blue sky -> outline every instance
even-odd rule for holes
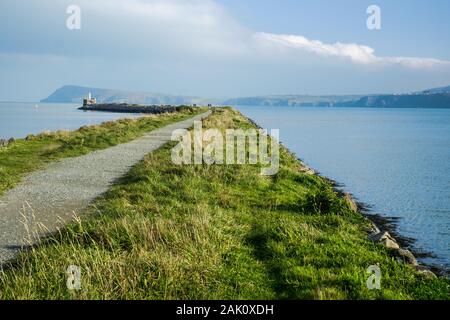
[[[255,30],[265,30],[276,33],[300,34],[310,38],[332,43],[337,41],[362,43],[376,48],[377,52],[383,55],[405,55],[429,56],[450,60],[450,42],[447,35],[450,30],[450,1],[396,0],[282,0],[275,1],[259,0],[220,0],[219,2],[228,8],[237,19],[245,21],[246,25]],[[382,31],[369,32],[366,27],[365,13],[367,6],[377,4],[382,10]]]
[[[439,0],[371,0],[262,0],[12,0],[1,0],[0,8],[0,100],[39,100],[63,84],[75,84],[100,87],[213,97],[229,97],[274,94],[354,94],[406,92],[450,84],[450,2]],[[381,8],[382,30],[371,31],[366,28],[366,8],[374,3]],[[66,29],[66,9],[73,3],[81,8],[81,30]]]

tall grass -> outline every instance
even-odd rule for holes
[[[411,267],[396,261],[384,247],[372,244],[366,237],[370,224],[361,215],[352,211],[343,199],[338,196],[326,180],[303,172],[299,161],[282,148],[280,173],[273,177],[261,177],[258,166],[246,165],[193,165],[179,166],[172,164],[170,157],[171,143],[149,155],[100,199],[75,223],[71,224],[30,251],[22,254],[0,277],[0,297],[4,299],[449,299],[449,283],[447,279],[426,279]],[[205,128],[247,128],[253,126],[236,111],[229,109],[216,110],[204,123]],[[81,291],[67,290],[65,271],[70,264],[81,267]],[[366,285],[368,266],[378,264],[382,271],[381,290],[369,290]]]

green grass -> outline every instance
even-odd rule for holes
[[[0,279],[0,297],[4,299],[448,299],[450,284],[446,278],[429,279],[418,274],[412,267],[396,261],[384,247],[374,244],[366,238],[370,223],[359,214],[352,211],[346,202],[335,193],[327,180],[301,172],[300,162],[284,149],[281,153],[281,165],[279,174],[273,177],[260,176],[260,167],[249,165],[201,165],[175,166],[170,159],[172,143],[150,154],[104,196],[96,202],[80,220],[69,225],[58,234],[49,238],[31,251],[21,254],[11,267],[5,270]],[[215,110],[213,115],[203,122],[205,127],[223,128],[248,128],[253,125],[233,109]],[[79,265],[82,271],[82,290],[70,292],[66,286],[66,270],[69,265]],[[366,269],[373,264],[379,265],[382,272],[381,290],[368,291]]]
[[[37,136],[29,135],[27,139],[21,139],[6,148],[0,148],[0,195],[17,184],[24,175],[43,167],[49,162],[64,158],[77,156],[85,154],[95,150],[102,149],[132,140],[142,135],[146,132],[162,127],[172,122],[181,121],[201,112],[205,112],[206,108],[186,108],[180,108],[180,112],[165,114],[148,116],[132,119],[125,119],[106,122],[100,125],[83,127],[76,131],[63,131],[43,133]]]

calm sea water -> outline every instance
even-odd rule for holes
[[[0,102],[0,138],[8,138],[12,137],[19,138],[23,138],[31,133],[35,134],[44,131],[49,130],[53,131],[61,129],[76,129],[84,125],[98,124],[105,121],[128,117],[134,117],[137,115],[100,112],[88,112],[77,110],[80,104],[54,104],[32,103]]]
[[[397,231],[402,235],[416,239],[414,246],[417,251],[433,252],[437,257],[421,259],[427,263],[449,267],[450,263],[450,110],[404,109],[351,109],[277,107],[237,107],[246,115],[266,129],[280,129],[280,140],[300,158],[324,175],[344,185],[344,189],[354,194],[357,199],[372,206],[373,211],[383,216],[399,218]]]

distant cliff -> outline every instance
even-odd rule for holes
[[[309,107],[364,107],[397,108],[450,108],[450,93],[433,93],[425,92],[421,93],[394,95],[381,95],[359,96],[279,96],[251,97],[226,100],[223,104],[230,105],[265,106],[283,107],[286,106]]]
[[[105,89],[67,85],[58,89],[48,97],[40,101],[46,103],[82,103],[84,97],[86,97],[90,91],[95,99],[96,98],[98,103],[123,103],[136,104],[159,105],[167,105],[202,104],[213,103],[213,101],[196,97],[171,95],[143,92],[135,92],[119,90]]]
[[[342,107],[373,107],[396,108],[450,108],[450,93],[440,93],[436,94],[414,94],[392,95],[381,95],[364,97],[356,101],[335,105]]]
[[[395,94],[377,95],[326,95],[322,96],[302,95],[283,95],[263,96],[247,97],[231,99],[224,101],[223,104],[228,105],[265,106],[271,106],[280,107],[287,106],[310,107],[374,107],[397,108],[450,108],[450,86],[445,87],[441,87],[413,93],[393,95]]]
[[[363,96],[352,95],[344,96],[322,96],[300,95],[276,95],[274,96],[267,96],[247,97],[230,99],[223,102],[224,105],[236,105],[259,106],[275,106],[279,107],[286,106],[311,107],[334,107],[336,104],[345,103],[356,101]]]

